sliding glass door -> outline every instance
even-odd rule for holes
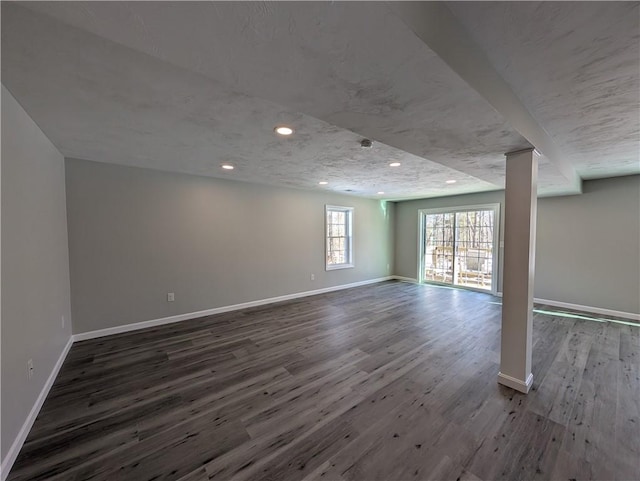
[[[424,265],[423,280],[447,283],[453,283],[454,268],[453,256],[454,250],[454,222],[455,216],[451,213],[438,213],[434,214],[426,215],[424,219],[424,240],[423,247]]]
[[[499,205],[492,205],[443,210],[420,210],[420,281],[440,283],[495,292],[499,211]]]

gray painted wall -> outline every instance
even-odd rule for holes
[[[535,297],[544,299],[640,314],[640,175],[607,179],[584,181],[582,195],[538,199],[538,210]],[[491,203],[501,203],[501,216],[504,216],[504,191],[402,202],[396,203],[395,244],[395,274],[411,278],[417,278],[418,209],[436,208]],[[500,257],[498,288],[501,292],[502,256]],[[502,218],[500,240],[503,238]]]
[[[25,421],[71,334],[71,321],[65,191],[64,161],[61,155],[3,86],[2,91],[2,161],[1,212],[2,220],[1,261],[2,309],[1,342],[2,379],[1,400],[1,454],[3,460]],[[27,361],[30,357],[34,362],[34,377],[29,381],[27,374]],[[61,316],[65,316],[66,326],[62,329]]]
[[[583,182],[583,195],[564,197],[539,199],[535,293],[535,297],[634,313],[640,313],[640,175]]]
[[[180,314],[387,276],[393,271],[393,204],[347,196],[288,189],[71,159],[66,159],[66,171],[72,301],[74,332],[79,333]],[[354,246],[355,268],[327,272],[324,268],[324,204],[354,206]],[[167,292],[175,292],[175,302],[167,302]]]

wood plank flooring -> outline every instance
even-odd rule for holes
[[[500,337],[500,305],[488,294],[396,282],[384,283],[250,309],[74,344],[13,469],[8,480],[118,481],[171,480],[189,481],[220,480],[492,480],[497,479],[640,480],[640,328],[612,322],[600,322],[538,314],[534,318],[533,388],[527,397],[497,384]]]

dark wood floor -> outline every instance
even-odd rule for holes
[[[356,480],[481,479],[640,480],[640,327],[539,315],[534,316],[534,386],[527,396],[498,385],[500,310],[495,298],[485,294],[395,282],[383,283],[74,344],[12,471],[9,480],[168,480],[197,481],[210,479],[267,480]]]

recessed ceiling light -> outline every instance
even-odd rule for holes
[[[274,129],[277,134],[285,136],[289,136],[289,135],[293,134],[294,130],[290,127],[284,126],[279,126]]]
[[[399,162],[392,162],[388,165],[391,167],[398,167],[402,164]]]
[[[229,170],[233,170],[234,168],[234,166],[229,164],[224,164],[220,167],[222,167],[222,169]]]
[[[320,180],[319,185],[326,185],[329,183],[326,181],[321,181]]]
[[[377,192],[378,195],[382,195],[385,193],[382,191]]]
[[[450,179],[452,180],[448,180],[447,179],[446,184],[453,184],[457,182],[457,180],[456,180]]]

